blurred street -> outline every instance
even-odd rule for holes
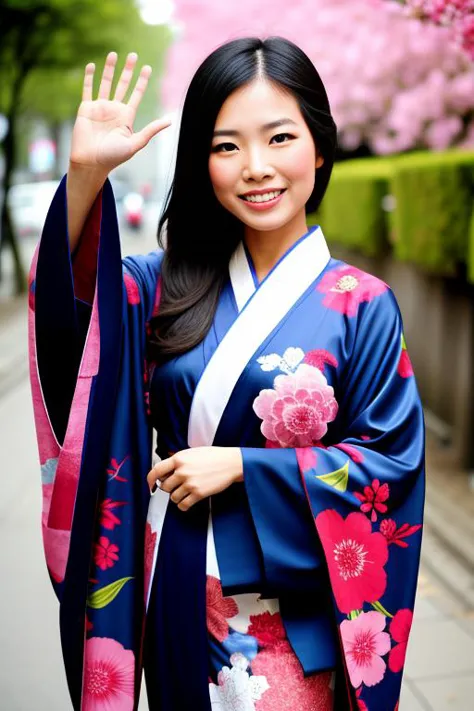
[[[0,505],[0,521],[2,585],[0,589],[0,605],[3,615],[0,631],[0,708],[4,711],[64,711],[70,707],[60,652],[57,605],[47,574],[42,547],[40,523],[41,496],[39,469],[26,364],[26,310],[24,300],[0,299],[0,449],[2,453],[2,495]],[[474,697],[474,561],[472,557],[474,493],[469,491],[466,473],[452,471],[445,453],[429,438],[427,516],[423,545],[423,562],[400,709],[404,711],[469,711]],[[159,205],[150,204],[147,210],[145,226],[141,232],[132,232],[122,228],[123,254],[147,251],[154,248]],[[466,551],[454,549],[454,541],[464,537]],[[25,258],[34,249],[34,241],[24,241]],[[139,709],[148,709],[144,695]]]

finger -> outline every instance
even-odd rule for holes
[[[128,90],[133,74],[138,57],[137,53],[129,53],[128,55],[118,83],[115,91],[114,100],[122,101]]]
[[[147,86],[149,78],[152,72],[151,66],[145,64],[141,70],[133,91],[127,104],[135,110],[137,109],[140,103]]]
[[[150,471],[147,476],[147,481],[150,489],[156,481],[161,479],[167,476],[173,472],[175,468],[175,463],[173,457],[171,457],[162,460],[155,465]]]
[[[115,67],[117,60],[117,52],[110,52],[107,56],[105,64],[99,89],[98,98],[101,99],[109,99],[114,73]]]
[[[187,511],[201,499],[194,494],[190,494],[183,499],[182,499],[180,503],[178,504],[178,508],[182,511]]]
[[[88,63],[85,68],[85,73],[84,78],[82,98],[83,101],[88,101],[92,100],[93,82],[95,67],[95,63]]]
[[[143,148],[148,144],[150,140],[162,130],[170,126],[172,122],[171,119],[163,118],[151,122],[140,131],[135,133],[132,138],[133,148],[135,152]]]
[[[190,496],[189,490],[183,485],[176,488],[170,495],[171,500],[176,504],[178,504],[184,499],[188,496]]]
[[[163,480],[156,480],[157,485],[161,488],[161,490],[167,493],[171,493],[182,484],[182,479],[179,475],[173,474],[167,477]]]

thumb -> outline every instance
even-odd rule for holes
[[[133,134],[132,139],[132,145],[134,153],[135,153],[143,148],[148,144],[150,140],[162,130],[170,126],[172,122],[170,118],[165,117],[153,121],[148,124],[141,130]]]

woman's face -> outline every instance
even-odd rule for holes
[[[248,227],[257,231],[277,230],[290,222],[302,212],[314,188],[316,168],[322,166],[323,158],[316,155],[316,149],[312,136],[293,95],[264,79],[257,79],[233,92],[224,103],[217,117],[209,160],[209,172],[215,194],[220,203]]]

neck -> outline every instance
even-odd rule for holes
[[[306,224],[306,215],[304,209],[289,222],[276,230],[259,231],[246,226],[244,238],[245,243],[250,253],[257,275],[258,281],[261,282],[285,253],[309,230]]]

